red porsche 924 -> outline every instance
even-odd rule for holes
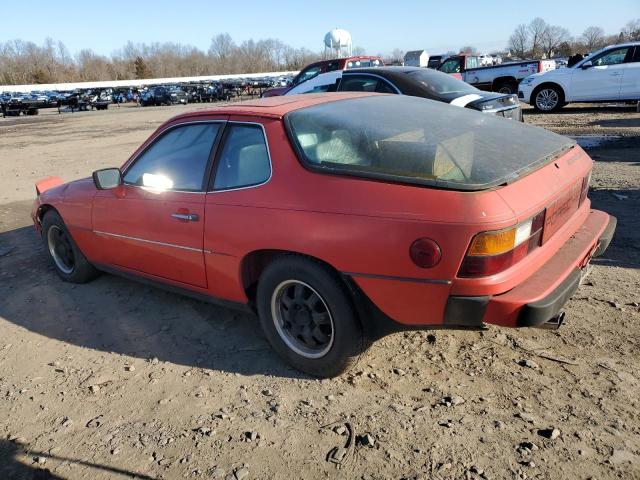
[[[591,208],[587,197],[592,161],[573,141],[542,129],[415,97],[356,93],[338,93],[261,99],[180,115],[166,122],[119,168],[97,170],[92,177],[66,183],[54,176],[39,182],[32,217],[60,278],[72,282],[89,282],[100,270],[142,279],[195,297],[257,312],[265,334],[274,349],[297,369],[321,377],[337,376],[355,362],[372,340],[401,329],[440,328],[481,328],[486,323],[509,327],[560,326],[563,305],[576,290],[591,258],[605,252],[617,224],[614,217]]]

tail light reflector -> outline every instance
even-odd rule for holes
[[[429,238],[420,238],[413,242],[410,248],[410,256],[412,260],[418,267],[425,268],[431,268],[437,265],[441,258],[441,250],[437,242]]]

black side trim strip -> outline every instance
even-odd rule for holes
[[[353,277],[357,277],[390,280],[408,282],[421,283],[436,284],[449,285],[452,283],[450,280],[432,279],[406,277],[388,276],[386,275],[370,274],[351,272],[341,272],[345,275]]]
[[[166,283],[159,280],[155,280],[139,275],[121,270],[116,267],[100,264],[92,264],[99,270],[141,283],[165,290],[173,293],[190,297],[194,299],[228,308],[242,311],[246,313],[256,313],[251,305],[222,299],[188,289]]]
[[[468,297],[462,296],[449,296],[445,309],[444,320],[444,325],[453,325],[475,327],[482,327],[484,314],[491,297],[489,296]]]

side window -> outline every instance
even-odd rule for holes
[[[263,130],[258,126],[229,123],[228,128],[228,133],[218,161],[214,182],[214,190],[222,190],[256,185],[266,182],[271,174],[271,165]]]
[[[396,93],[385,81],[378,78],[364,75],[344,75],[339,87],[338,91],[358,91],[384,93]]]
[[[451,74],[452,73],[460,73],[460,58],[453,58],[445,61],[441,66],[439,70],[445,73]]]
[[[316,76],[321,73],[321,66],[315,66],[303,71],[295,81],[293,85],[297,85]]]
[[[205,175],[212,147],[220,127],[220,123],[196,123],[172,128],[151,144],[135,161],[131,167],[126,170],[123,180],[126,184],[171,190],[200,191],[204,189]]]
[[[636,46],[635,49],[634,54],[631,60],[631,62],[640,62],[640,46]]]
[[[615,65],[623,63],[628,52],[628,48],[619,48],[617,49],[611,50],[602,54],[597,58],[592,61],[594,66],[602,66]]]
[[[478,61],[478,57],[473,56],[469,56],[468,58],[467,56],[466,68],[470,69],[473,68],[477,68],[479,63]]]

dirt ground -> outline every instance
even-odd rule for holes
[[[577,106],[549,116],[525,111],[526,121],[569,135],[588,135],[587,143],[601,140],[593,135],[613,135],[612,140],[588,150],[596,162],[590,196],[594,206],[618,216],[618,233],[604,258],[596,260],[589,278],[566,307],[568,323],[557,331],[489,328],[483,331],[429,331],[394,334],[374,344],[354,372],[334,380],[315,381],[289,368],[276,357],[262,337],[256,318],[179,296],[106,274],[86,286],[63,283],[55,274],[29,221],[35,180],[53,173],[69,180],[89,175],[94,169],[119,165],[164,120],[193,106],[178,106],[66,114],[46,112],[34,118],[0,119],[0,479],[267,479],[274,478],[417,479],[640,479],[640,183],[640,114],[633,108]],[[339,465],[326,460],[334,447],[345,447],[351,434],[355,443]]]

